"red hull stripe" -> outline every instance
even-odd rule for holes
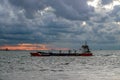
[[[31,53],[30,52],[31,56],[93,56],[92,53],[88,53],[76,54],[56,54],[58,55],[54,54],[53,55],[47,54],[48,55],[45,54],[35,53]]]

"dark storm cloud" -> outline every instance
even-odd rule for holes
[[[24,8],[29,11],[30,10],[31,11],[35,10],[42,9],[44,5],[43,2],[43,0],[33,0],[35,1],[31,0],[17,0],[19,1],[13,0],[8,1],[10,2],[14,5],[19,7]]]
[[[115,6],[114,9],[108,12],[104,10],[98,5],[97,9],[87,5],[87,0],[17,0],[19,1],[13,0],[1,0],[0,3],[0,43],[1,45],[6,44],[10,44],[29,43],[44,43],[53,44],[57,46],[64,47],[74,47],[75,49],[75,46],[79,47],[81,42],[88,40],[87,41],[91,42],[91,44],[95,42],[99,44],[109,44],[117,42],[119,42],[119,35],[120,31],[119,24],[115,23],[120,21],[119,13],[120,13],[119,8],[120,10],[119,6]],[[111,0],[102,0],[102,4],[103,6],[113,1]]]
[[[26,11],[26,15],[29,19],[32,15],[33,18],[34,12],[38,11],[36,10],[41,10],[48,6],[51,6],[55,11],[54,13],[58,16],[63,17],[68,19],[77,20],[75,19],[80,20],[88,20],[90,15],[92,14],[90,13],[94,11],[93,7],[88,6],[87,4],[87,0],[73,0],[75,1],[71,0],[33,0],[35,1],[31,0],[22,0],[18,1],[14,0],[10,0],[10,3],[12,3],[12,5],[22,8],[24,8]]]
[[[18,24],[14,25],[16,24],[12,25],[1,24],[1,26],[0,24],[1,28],[0,33],[13,34],[27,34],[32,33],[29,28],[25,27],[26,26],[22,24]]]
[[[0,26],[0,37],[1,35],[0,40],[4,41],[0,44],[15,44],[19,42],[28,42],[30,39],[31,38],[27,36],[31,36],[29,35],[32,34],[32,31],[28,28],[21,24],[13,25],[9,25],[3,24],[1,25]]]
[[[44,4],[44,0],[17,0],[19,1],[13,0],[9,0],[10,3],[15,6],[19,8],[24,9],[26,10],[26,14],[25,14],[27,18],[33,18],[34,13],[38,10],[40,10],[44,8],[45,8],[46,5]]]
[[[68,29],[70,29],[70,25],[71,24],[67,23],[63,22],[65,23],[54,21],[52,22],[51,22],[47,24],[46,23],[45,21],[45,25],[41,26],[37,26],[35,31],[38,32],[33,34],[38,36],[36,37],[38,38],[39,36],[39,38],[43,37],[45,42],[53,42],[60,41],[61,36],[62,38],[61,33],[63,34],[63,33],[67,34],[72,32],[72,31]]]
[[[93,9],[93,8],[89,6],[88,6],[86,2],[88,1],[84,0],[73,0],[75,1],[71,0],[52,0],[48,2],[50,3],[50,4],[55,10],[56,15],[61,16],[65,18],[71,19],[74,20],[76,19],[81,20],[87,20],[91,14],[89,13],[94,10]]]

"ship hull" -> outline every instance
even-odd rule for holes
[[[89,52],[85,53],[79,53],[81,54],[76,53],[78,54],[74,53],[69,53],[71,54],[65,53],[46,53],[42,54],[37,52],[35,53],[30,53],[31,56],[36,56],[40,57],[45,56],[93,56],[93,54]]]

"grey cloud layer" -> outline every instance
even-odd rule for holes
[[[120,39],[119,37],[120,31],[119,25],[115,23],[120,21],[120,10],[119,12],[120,6],[115,6],[114,10],[107,12],[99,13],[95,12],[94,8],[90,6],[87,5],[87,1],[85,0],[17,0],[19,1],[13,0],[1,0],[0,3],[0,39],[1,45],[4,44],[8,44],[27,43],[44,43],[53,44],[57,45],[61,47],[66,47],[69,45],[66,43],[71,43],[69,44],[72,48],[73,47],[77,45],[78,48],[78,43],[82,41],[88,40],[92,43],[97,42],[95,43],[106,44],[116,44]],[[101,1],[103,5],[108,4],[113,1],[111,0],[101,0]]]
[[[91,12],[92,10],[93,12],[93,8],[87,5],[86,0],[33,0],[35,1],[31,0],[20,0],[18,1],[14,0],[10,0],[10,4],[11,3],[15,6],[22,8],[24,8],[26,11],[26,16],[29,17],[33,16],[35,14],[30,12],[36,12],[38,10],[44,9],[45,7],[50,6],[54,9],[55,9],[55,12],[54,13],[58,16],[64,17],[70,19],[77,19],[82,20],[80,19],[85,20],[87,20],[88,19]]]

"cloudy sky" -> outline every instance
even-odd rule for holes
[[[4,48],[7,47],[20,49],[17,47],[31,48],[29,49],[33,48],[35,49],[39,48],[43,49],[54,48],[59,48],[63,49],[72,48],[78,48],[85,42],[83,41],[87,41],[91,48],[92,49],[120,49],[120,0],[0,0],[0,48]]]

